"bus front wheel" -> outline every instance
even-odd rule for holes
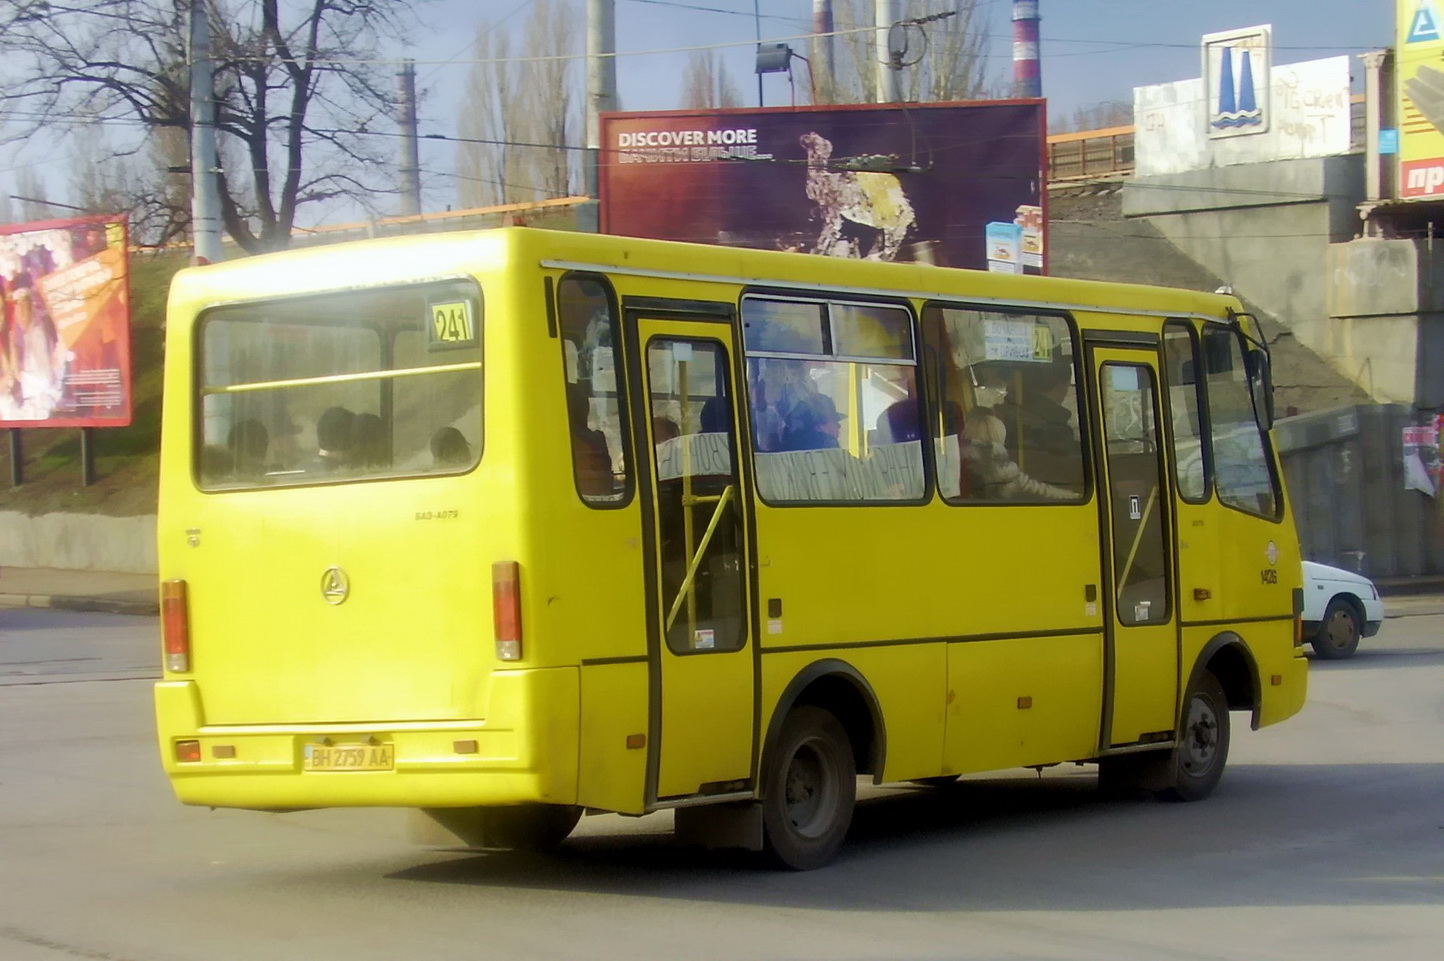
[[[1190,691],[1183,707],[1176,747],[1173,752],[1168,783],[1157,794],[1163,799],[1177,801],[1192,801],[1204,799],[1213,791],[1222,776],[1229,748],[1230,730],[1227,698],[1221,684],[1212,672],[1203,671]]]
[[[769,755],[764,775],[762,800],[765,850],[771,859],[780,866],[795,870],[808,870],[824,866],[836,856],[849,828],[855,803],[856,781],[855,759],[845,730],[833,714],[816,706],[803,705],[789,714]]]

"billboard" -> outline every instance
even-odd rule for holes
[[[115,215],[0,226],[0,387],[0,428],[32,427],[127,426],[131,419],[130,327],[126,224]]]
[[[1020,273],[1042,273],[1046,260],[1044,170],[1046,139],[1044,100],[957,103],[703,110],[602,114],[600,184],[601,230],[606,233],[887,261],[910,261]]]
[[[1400,198],[1435,198],[1444,196],[1444,26],[1436,0],[1397,0],[1396,17],[1397,43],[1397,88],[1396,121],[1399,125],[1398,176],[1398,194]]]

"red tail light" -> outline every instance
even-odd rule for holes
[[[186,581],[178,579],[164,581],[161,586],[161,606],[163,639],[166,658],[166,669],[172,673],[190,671],[190,646]]]
[[[500,561],[493,564],[493,605],[495,649],[497,660],[510,661],[520,660],[522,656],[522,633],[519,576],[519,564],[514,561]]]

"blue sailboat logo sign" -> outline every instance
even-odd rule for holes
[[[1268,127],[1267,107],[1270,93],[1268,78],[1271,27],[1267,25],[1205,36],[1203,44],[1204,66],[1208,103],[1208,131],[1210,138],[1265,132]]]

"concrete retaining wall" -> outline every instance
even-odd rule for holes
[[[129,517],[58,513],[33,517],[15,512],[0,512],[0,566],[30,567],[139,573],[154,573],[158,568],[156,550],[156,517],[152,515]]]
[[[1378,578],[1444,574],[1444,491],[1437,498],[1405,488],[1402,461],[1402,428],[1416,423],[1412,410],[1401,405],[1360,405],[1282,419],[1275,428],[1279,451],[1305,558],[1357,571]]]

